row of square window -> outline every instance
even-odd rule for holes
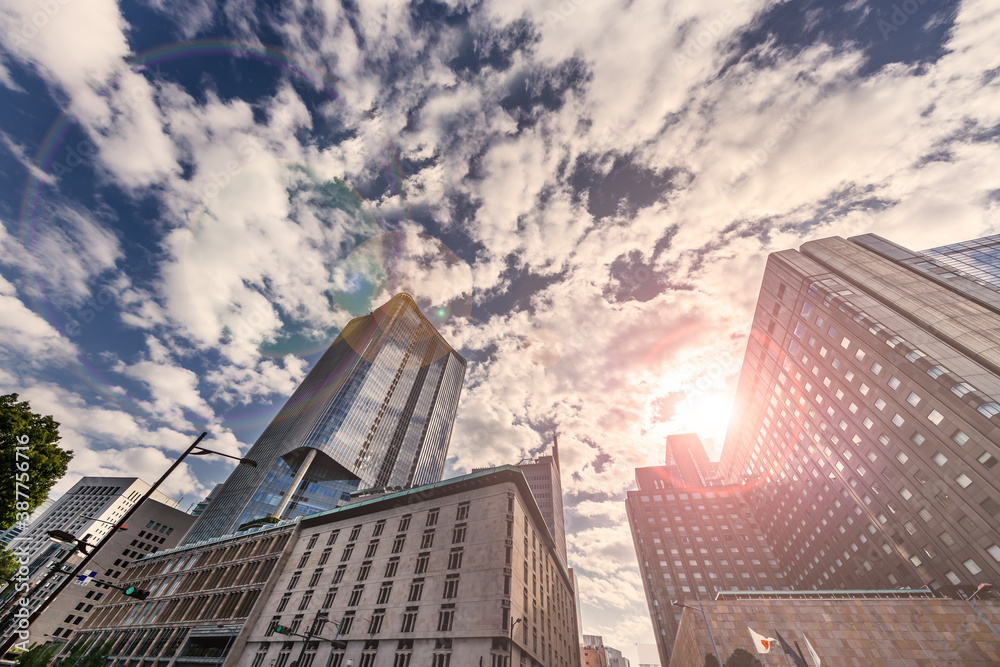
[[[459,544],[465,542],[467,535],[467,524],[455,525],[452,531],[452,544]],[[435,529],[425,530],[421,537],[420,549],[428,549],[434,546]],[[405,545],[406,534],[399,534],[394,539],[391,550],[391,554],[397,554],[402,552]],[[367,545],[364,558],[371,558],[375,556],[380,542],[378,539],[373,539]],[[353,556],[355,543],[347,543],[341,555],[340,562],[347,562]],[[333,549],[324,549],[321,553],[318,565],[323,567],[329,560]],[[305,568],[312,554],[312,551],[306,551],[300,557],[297,568]]]
[[[985,402],[976,408],[982,415],[988,419],[1000,413],[1000,404],[993,402]],[[873,324],[868,329],[872,336],[886,329],[882,324],[876,322],[861,310],[852,318],[859,323],[865,319],[873,320]],[[960,397],[977,390],[966,382],[960,382],[950,386],[950,391]],[[936,380],[951,371],[938,363],[925,370],[928,375]],[[911,364],[927,355],[920,350],[913,348],[904,356]],[[886,343],[890,348],[894,348],[900,344],[908,342],[897,334],[888,339]],[[812,305],[808,302],[804,302],[800,314],[808,318],[812,310]],[[804,329],[803,323],[799,322],[796,326],[794,332],[797,337],[801,339]],[[871,371],[877,376],[881,373],[882,367],[880,363],[874,362],[871,367]],[[859,347],[855,353],[855,358],[859,361],[863,361],[866,356],[865,351]],[[849,349],[851,342],[847,337],[843,337],[839,345],[844,349]],[[890,386],[895,390],[899,385],[899,380],[893,377],[890,381]],[[831,338],[836,339],[837,331],[831,326],[827,333]],[[919,397],[911,393],[911,398],[916,397],[916,402],[910,402],[914,406],[921,401]],[[822,318],[817,315],[817,326],[822,327]],[[835,359],[833,363],[835,368],[839,368],[839,361]]]
[[[461,567],[464,553],[463,548],[451,549],[448,560],[448,569],[457,569]],[[415,574],[426,574],[430,559],[430,552],[418,554],[415,564]],[[384,577],[394,577],[398,573],[399,557],[394,557],[387,562]],[[357,581],[366,581],[370,575],[372,566],[370,562],[364,562],[359,570]],[[346,571],[346,565],[339,565],[334,572],[332,583],[336,584],[341,582]],[[309,583],[309,587],[314,587],[318,584],[323,573],[323,569],[317,569],[312,573]],[[296,588],[299,584],[302,572],[295,571],[289,581],[288,590]]]

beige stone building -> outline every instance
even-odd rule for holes
[[[467,666],[577,667],[580,663],[574,595],[570,577],[520,468],[505,466],[441,482],[393,493],[357,494],[348,505],[293,521],[158,553],[133,566],[126,574],[129,581],[152,593],[146,601],[124,601],[101,609],[74,641],[114,641],[112,657],[124,664],[133,659],[158,660],[157,667],[192,667],[214,661],[221,667],[454,667]],[[294,634],[276,633],[279,626]]]

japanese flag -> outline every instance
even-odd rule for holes
[[[752,637],[757,653],[762,654],[769,653],[773,644],[777,640],[773,638],[769,638],[757,633],[748,626],[748,629]]]

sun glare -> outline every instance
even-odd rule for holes
[[[703,440],[712,439],[720,448],[725,436],[733,401],[729,397],[714,393],[702,393],[698,395],[688,397],[679,403],[676,410],[675,422],[684,426],[684,431],[697,433]]]

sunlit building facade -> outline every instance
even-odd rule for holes
[[[719,591],[737,589],[772,590],[786,587],[788,582],[765,535],[762,524],[750,503],[751,489],[741,485],[725,485],[717,477],[700,440],[694,433],[667,437],[666,465],[635,469],[638,490],[627,492],[626,508],[662,664],[668,664],[681,616],[681,609],[672,605],[673,600],[712,600]]]
[[[258,463],[257,467],[238,466],[220,491],[202,511],[186,542],[191,543],[230,533],[243,523],[268,516],[288,518],[330,509],[346,502],[351,492],[360,488],[388,486],[412,487],[441,479],[467,362],[442,338],[409,295],[399,294],[370,314],[350,321],[246,455]]]
[[[402,491],[358,491],[348,504],[335,509],[165,551],[129,565],[125,577],[131,585],[151,593],[145,600],[119,596],[98,610],[62,651],[65,655],[84,642],[94,645],[111,644],[111,660],[118,664],[156,664],[186,667],[212,664],[224,667],[455,667],[481,664],[485,667],[580,667],[573,584],[520,467],[501,467]]]
[[[1000,489],[996,465],[1000,455],[1000,295],[985,272],[974,281],[941,258],[971,256],[942,249],[929,253],[913,252],[872,234],[850,239],[832,238],[806,243],[797,251],[776,252],[769,257],[741,372],[733,414],[718,470],[728,482],[752,486],[754,507],[768,519],[765,532],[796,589],[932,587],[1000,580],[1000,541],[995,530],[1000,516]]]

